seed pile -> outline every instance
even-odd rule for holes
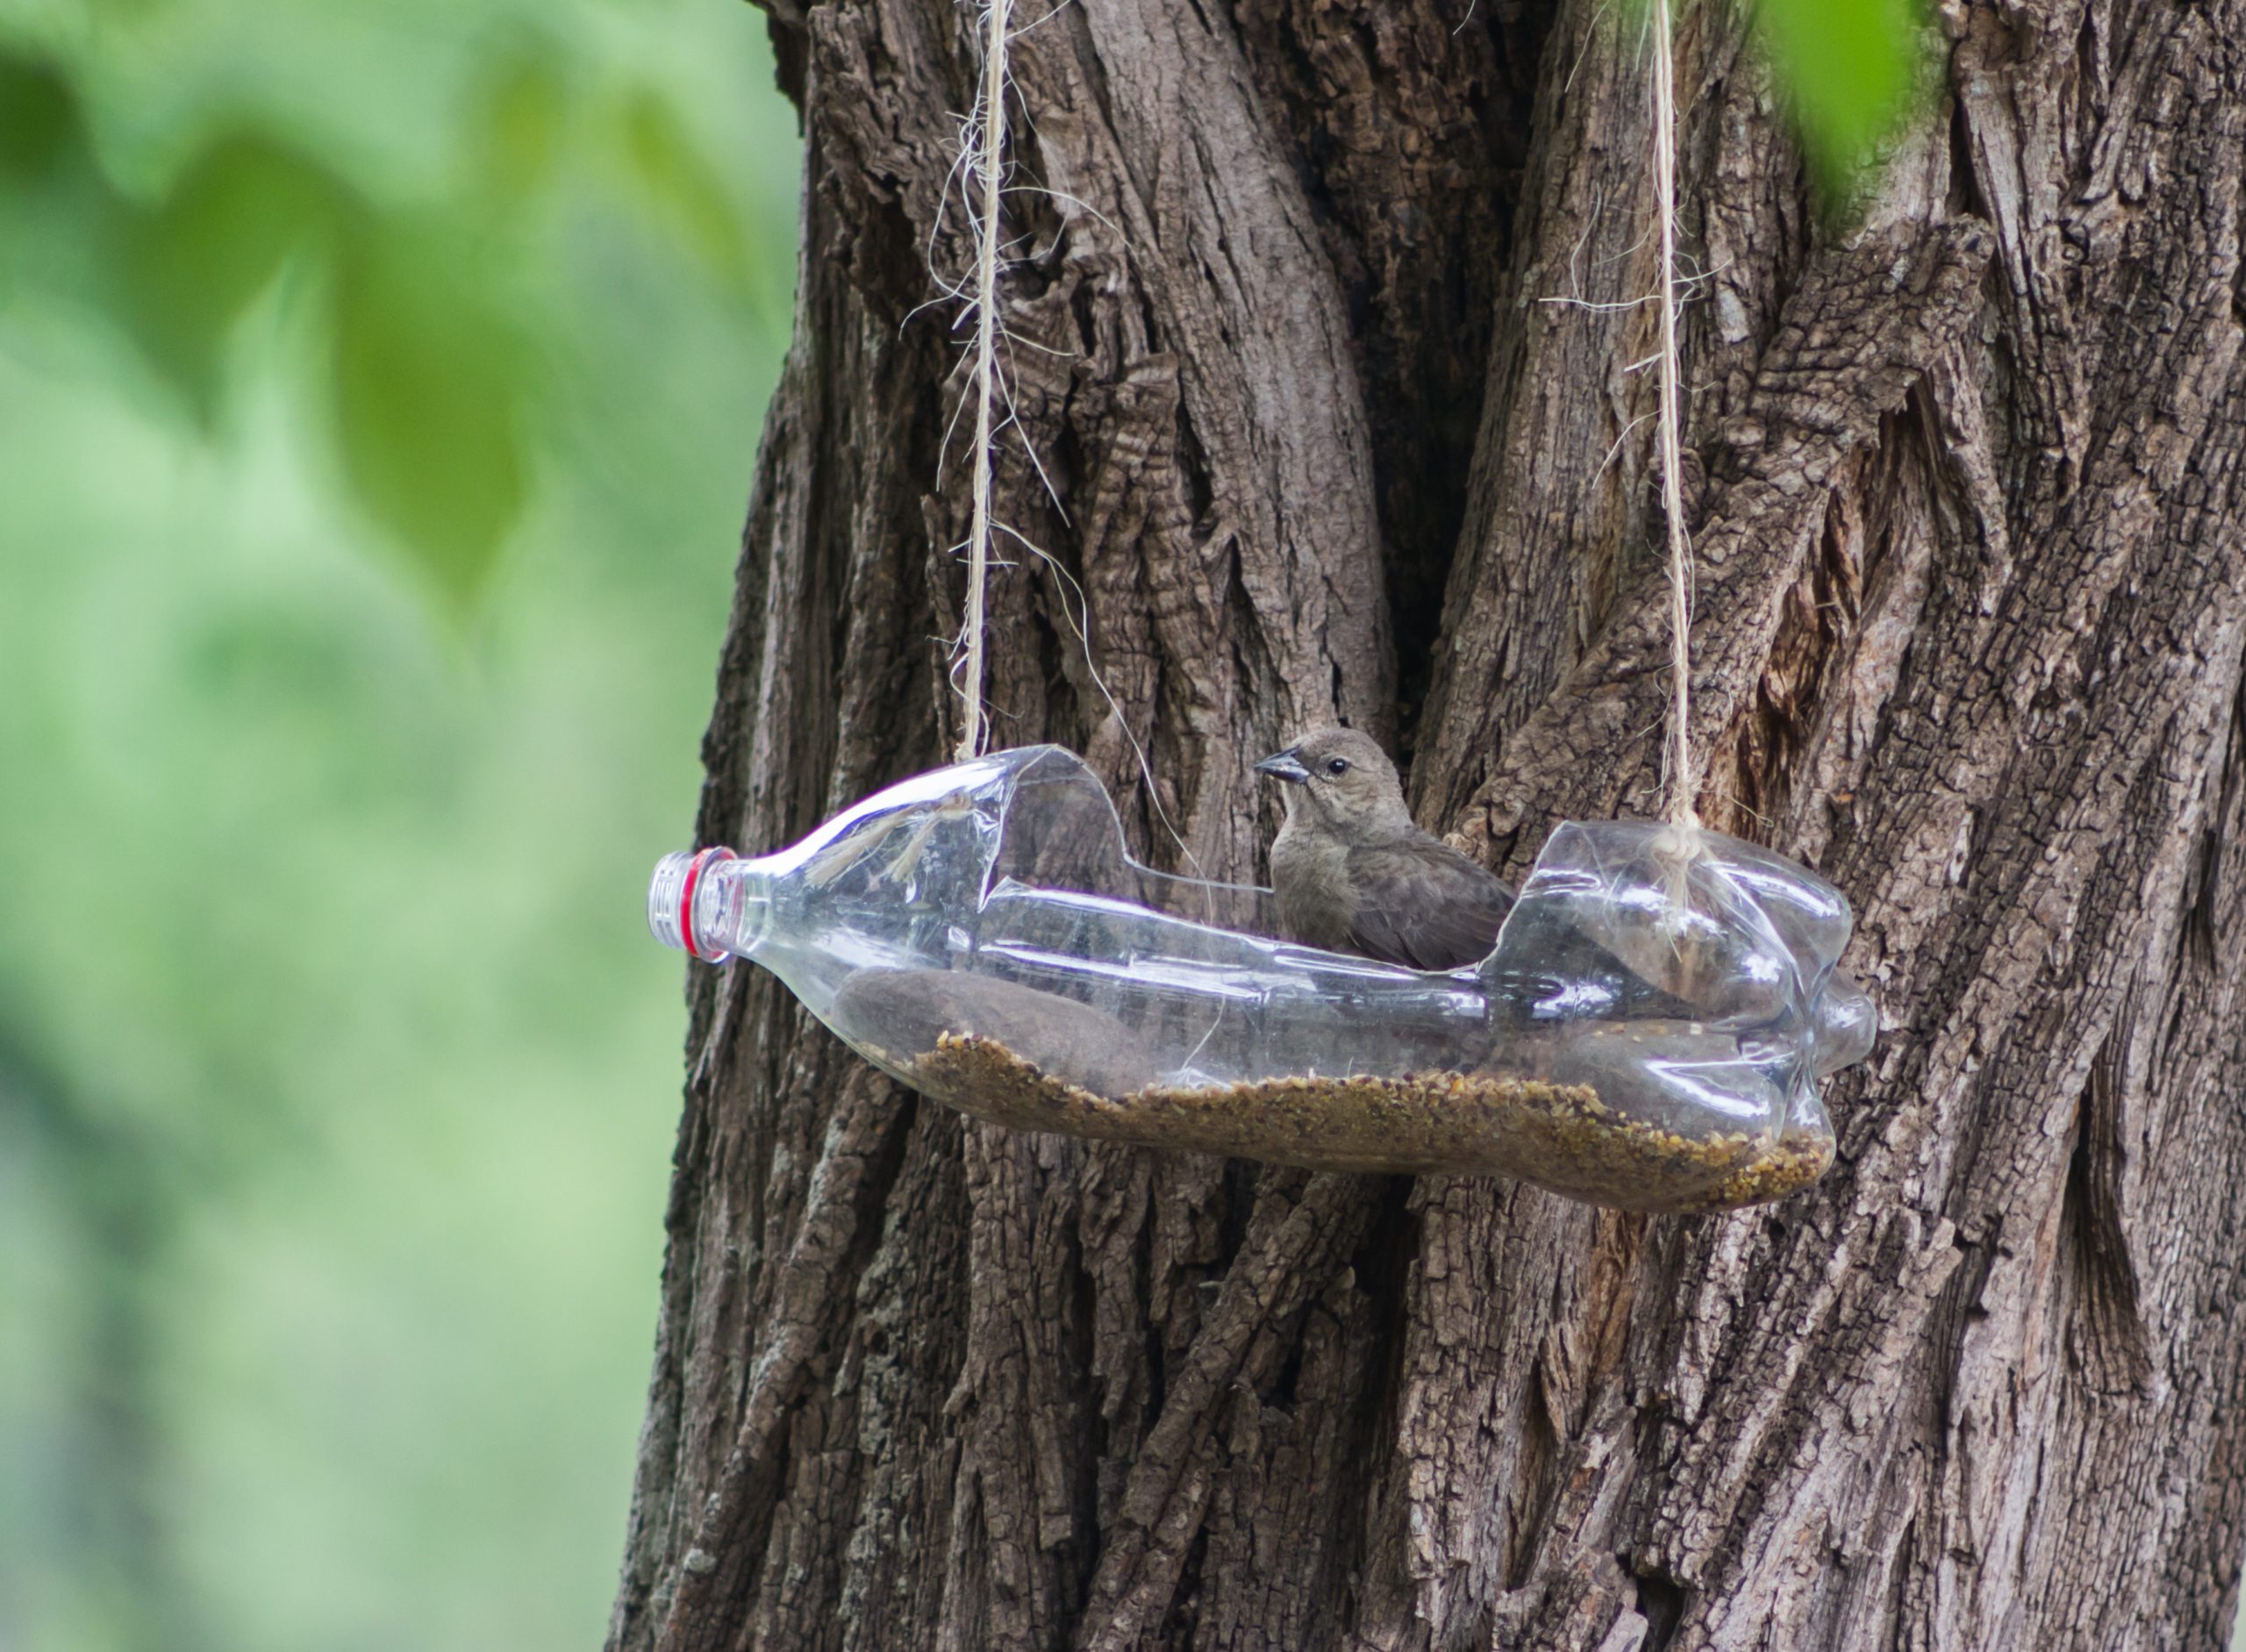
[[[994,1039],[946,1032],[905,1067],[916,1088],[974,1115],[1010,1127],[1241,1156],[1323,1170],[1420,1174],[1489,1174],[1530,1180],[1563,1194],[1607,1206],[1650,1212],[1707,1212],[1778,1198],[1813,1182],[1830,1163],[1830,1139],[1724,1131],[1695,1140],[1613,1112],[1590,1087],[1449,1072],[1392,1078],[1297,1076],[1227,1086],[1184,1088],[1152,1083],[1116,1099],[1054,1077]]]

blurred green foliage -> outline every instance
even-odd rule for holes
[[[787,326],[800,156],[754,11],[720,0],[0,0],[0,1648],[65,1652],[537,1648],[597,1644],[612,1591],[649,1354],[677,1067],[679,971],[647,942],[637,902],[648,864],[687,832],[751,454]]]
[[[1923,53],[1924,15],[1917,0],[1751,0],[1755,37],[1785,101],[1811,174],[1829,202],[1850,198],[1887,142],[1895,136],[1926,90],[1928,69]]]
[[[1787,114],[1820,205],[1829,212],[1858,200],[1876,174],[1885,150],[1922,104],[1935,79],[1924,0],[1735,0]],[[1625,0],[1624,15],[1635,25],[1648,20],[1650,0]],[[1683,14],[1691,0],[1669,0],[1672,18]]]
[[[778,283],[757,268],[740,199],[671,88],[599,64],[592,41],[573,43],[550,17],[534,32],[483,46],[461,95],[451,175],[435,189],[386,193],[379,178],[363,187],[316,134],[223,94],[190,125],[184,150],[155,188],[134,191],[102,164],[76,79],[99,66],[20,44],[0,57],[0,176],[25,228],[69,245],[55,275],[99,304],[201,419],[211,418],[224,384],[224,349],[246,312],[293,268],[313,292],[327,346],[317,364],[340,474],[369,518],[390,532],[448,604],[471,604],[525,504],[531,406],[538,390],[526,330],[554,315],[522,317],[523,214],[608,161],[627,187],[617,191],[691,259],[712,290],[746,302]]]

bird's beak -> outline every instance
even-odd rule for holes
[[[1291,747],[1266,757],[1254,766],[1256,772],[1291,783],[1304,783],[1309,780],[1310,775]]]

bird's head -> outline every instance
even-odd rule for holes
[[[1339,727],[1317,730],[1255,764],[1256,771],[1288,783],[1284,797],[1290,820],[1303,815],[1323,827],[1354,836],[1368,831],[1412,825],[1396,769],[1378,744],[1362,732]]]

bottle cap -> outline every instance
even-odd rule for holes
[[[647,910],[649,928],[657,940],[706,962],[723,962],[727,954],[705,943],[697,943],[693,919],[693,904],[705,871],[712,865],[736,858],[730,849],[713,846],[696,853],[678,852],[664,856],[657,864],[649,886]]]

